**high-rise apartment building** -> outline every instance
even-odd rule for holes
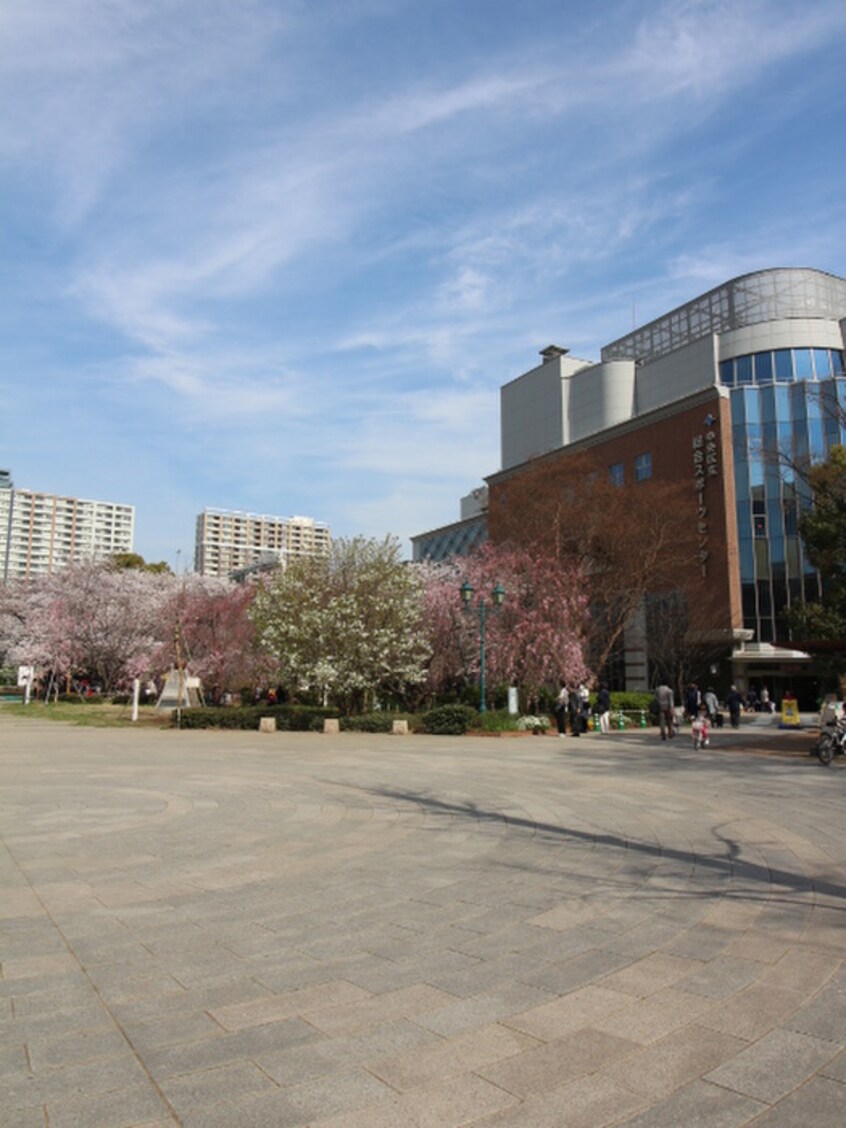
[[[330,527],[309,517],[293,516],[287,518],[207,508],[197,517],[195,543],[195,571],[201,575],[226,577],[267,564],[272,565],[283,562],[290,557],[322,555],[329,551]]]
[[[73,563],[133,551],[135,506],[55,495],[14,487],[9,470],[0,471],[0,565],[3,581],[47,574]]]

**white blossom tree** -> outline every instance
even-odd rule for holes
[[[422,624],[422,594],[420,581],[414,570],[401,561],[398,540],[389,537],[382,541],[360,537],[335,541],[326,557],[292,559],[285,570],[258,590],[251,610],[261,645],[276,659],[282,681],[295,691],[306,689],[325,695],[346,710],[354,711],[369,707],[379,695],[400,694],[424,680],[428,648]]]

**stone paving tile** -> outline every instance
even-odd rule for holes
[[[331,1008],[359,1003],[374,998],[371,993],[361,988],[343,981],[320,984],[277,995],[265,996],[243,1002],[215,1008],[210,1011],[212,1018],[226,1030],[234,1031],[273,1022],[278,1022],[322,1007]]]
[[[697,1080],[679,1089],[666,1098],[651,1105],[649,1109],[619,1122],[621,1128],[700,1128],[738,1128],[749,1123],[766,1106],[750,1098],[709,1083]]]
[[[180,1116],[192,1109],[212,1105],[222,1100],[230,1101],[246,1100],[278,1089],[275,1083],[253,1063],[248,1061],[238,1061],[207,1070],[161,1079],[160,1086],[167,1100]]]
[[[597,1128],[620,1123],[622,1118],[646,1104],[645,1098],[618,1084],[608,1077],[586,1076],[538,1095],[533,1095],[511,1108],[473,1123],[473,1128]]]
[[[621,991],[639,997],[649,996],[674,984],[702,968],[702,962],[659,952],[642,958],[601,979],[601,985],[606,988]]]
[[[431,1013],[417,1015],[414,1020],[418,1025],[443,1037],[451,1037],[464,1031],[506,1018],[553,1000],[555,996],[519,982],[512,982],[500,976],[495,989],[462,999]]]
[[[313,1120],[308,1128],[455,1128],[476,1123],[483,1116],[514,1105],[516,1100],[501,1089],[472,1074],[445,1080],[434,1087],[418,1089],[394,1096],[376,1105],[371,1105],[357,1111]]]
[[[277,1023],[265,1024],[231,1033],[220,1032],[217,1036],[187,1043],[146,1047],[142,1055],[145,1066],[158,1077],[167,1077],[209,1069],[255,1056],[268,1051],[278,1051],[323,1040],[323,1036],[312,1026],[300,1019],[294,1018]]]
[[[117,1057],[130,1052],[130,1048],[121,1033],[113,1026],[92,1030],[80,1030],[54,1037],[46,1036],[32,1037],[27,1040],[27,1047],[32,1070],[36,1073],[46,1068],[61,1068],[67,1065],[78,1064],[110,1057]]]
[[[794,990],[756,983],[723,1002],[712,1006],[699,1020],[702,1025],[752,1041],[761,1037],[777,1026],[784,1025],[803,1003],[805,995]]]
[[[837,973],[838,966],[828,955],[792,946],[784,956],[761,974],[759,981],[760,985],[769,985],[789,988],[802,992],[807,996],[817,991]]]
[[[14,1107],[7,1105],[3,1111],[5,1128],[48,1128],[45,1108],[41,1105],[26,1107]]]
[[[844,1050],[824,1066],[821,1072],[825,1075],[833,1079],[846,1083],[846,1050]]]
[[[763,966],[753,961],[741,960],[726,956],[721,956],[710,960],[697,971],[678,980],[676,986],[678,990],[717,999],[725,998],[741,990],[759,978]]]
[[[765,932],[761,932],[752,928],[735,936],[725,950],[725,956],[748,960],[752,960],[771,965],[777,963],[789,950],[790,946],[789,942]]]
[[[175,1044],[182,1044],[194,1042],[220,1035],[220,1027],[204,1012],[198,1013],[181,1013],[164,1017],[147,1022],[133,1024],[129,1030],[130,1040],[135,1050],[143,1056],[144,1050],[151,1050]]]
[[[400,1053],[413,1047],[425,1047],[441,1041],[438,1036],[407,1020],[401,1020],[378,1028],[367,1034],[345,1038],[324,1039],[282,1050],[270,1050],[253,1054],[253,1059],[280,1087],[298,1084],[353,1065],[365,1064],[369,1061]]]
[[[497,1024],[491,1024],[479,1029],[423,1047],[417,1047],[399,1054],[367,1062],[368,1070],[395,1089],[401,1091],[433,1084],[442,1078],[472,1071],[483,1073],[482,1067],[517,1054],[537,1045],[536,1040]]]
[[[168,1114],[168,1107],[150,1083],[101,1094],[78,1095],[52,1101],[48,1105],[49,1128],[132,1128],[168,1116],[165,1122],[172,1126],[175,1122]]]
[[[754,1128],[843,1128],[846,1106],[846,1087],[824,1077],[815,1077],[764,1114],[751,1122]]]
[[[710,1013],[711,1001],[703,997],[667,988],[643,999],[634,999],[605,1017],[594,1019],[591,1024],[595,1028],[644,1045],[660,1040],[672,1032],[694,1021],[708,1025],[704,1018]]]
[[[809,1035],[824,1039],[828,1039],[841,1045],[846,1044],[846,971],[841,971],[829,981],[809,1003],[797,1010],[785,1024],[790,1029]],[[843,936],[846,938],[846,928]]]
[[[562,995],[600,979],[630,963],[629,957],[620,953],[598,949],[591,949],[569,958],[558,964],[547,963],[536,966],[533,970],[523,973],[520,977],[522,981],[532,986]]]
[[[599,987],[589,986],[558,999],[532,1008],[503,1020],[506,1025],[543,1041],[558,1039],[583,1027],[588,1026],[622,1008],[631,1002],[631,996]]]
[[[706,1075],[706,1080],[771,1104],[784,1096],[806,1080],[835,1056],[838,1047],[829,1042],[787,1030],[775,1030]]]
[[[476,1069],[477,1073],[514,1095],[523,1098],[554,1088],[584,1075],[594,1073],[609,1063],[625,1056],[639,1047],[634,1042],[599,1031],[587,1028],[557,1040],[527,1049],[495,1064]]]
[[[691,1024],[615,1064],[614,1075],[618,1081],[635,1091],[654,1098],[663,1097],[676,1088],[701,1076],[741,1051],[747,1044],[741,1040],[695,1024]]]
[[[424,984],[366,997],[361,1002],[304,1012],[306,1020],[319,1030],[331,1036],[344,1036],[373,1029],[395,1019],[410,1018],[436,1010],[455,1001],[455,996]]]
[[[22,1074],[10,1080],[4,1090],[4,1100],[11,1105],[25,1106],[44,1103],[74,1095],[94,1095],[121,1089],[130,1089],[147,1084],[149,1079],[134,1056],[128,1050],[124,1055],[57,1068],[43,1069],[34,1074]]]
[[[709,961],[722,954],[734,938],[735,934],[733,930],[727,927],[702,924],[693,929],[681,932],[663,947],[671,954],[702,961]]]

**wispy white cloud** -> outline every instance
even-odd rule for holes
[[[200,464],[202,427],[215,435],[212,488],[244,488],[246,507],[268,509],[261,491],[281,475],[319,501],[319,484],[296,469],[317,453],[324,472],[343,482],[345,519],[400,518],[497,468],[498,386],[535,362],[536,349],[554,338],[587,355],[628,328],[632,302],[657,312],[778,252],[784,262],[833,254],[812,226],[734,219],[726,184],[762,131],[734,110],[746,90],[779,91],[774,79],[824,57],[846,33],[846,10],[840,2],[684,0],[603,6],[602,18],[578,5],[548,3],[545,20],[530,24],[504,3],[441,6],[437,28],[484,22],[484,43],[461,51],[431,31],[430,51],[400,50],[426,33],[425,6],[382,0],[304,4],[296,0],[182,0],[31,0],[4,11],[0,95],[11,110],[0,122],[0,154],[16,176],[14,202],[49,264],[38,275],[63,278],[49,302],[71,302],[87,336],[104,331],[103,359],[77,376],[104,398],[130,395],[175,447],[184,440]]]

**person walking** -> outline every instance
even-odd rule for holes
[[[703,702],[706,707],[710,727],[713,728],[717,722],[716,720],[719,707],[717,698],[713,687],[708,686],[703,698]]]
[[[581,712],[582,708],[581,697],[578,686],[574,684],[568,688],[569,696],[568,707],[571,730],[571,736],[576,737],[580,736],[581,732]]]
[[[700,692],[697,683],[693,682],[688,687],[685,697],[685,711],[690,722],[698,717],[701,700]]]
[[[606,734],[610,732],[610,717],[611,701],[609,689],[605,683],[601,683],[596,698],[595,708],[599,718],[599,727],[601,733]]]
[[[556,700],[555,711],[556,722],[558,731],[558,736],[562,737],[566,736],[566,720],[569,703],[569,693],[565,679],[560,679],[560,690]]]
[[[659,710],[659,722],[662,741],[675,736],[675,703],[673,689],[665,684],[660,684],[655,691]]]
[[[730,718],[730,722],[733,728],[739,728],[741,712],[744,704],[743,698],[735,685],[731,685],[728,693],[726,696],[725,703],[728,709]]]

